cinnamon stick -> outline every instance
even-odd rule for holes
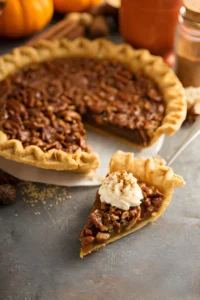
[[[86,31],[84,26],[82,25],[78,25],[76,29],[70,32],[67,36],[66,35],[63,37],[66,37],[70,40],[73,40],[81,36],[85,36],[85,31]]]
[[[27,42],[26,43],[27,46],[34,46],[39,40],[44,39],[52,40],[57,39],[64,37],[71,39],[74,39],[85,34],[85,29],[84,25],[80,25],[80,21],[78,19],[76,20],[66,17],[68,18],[65,18],[48,29],[35,37],[34,37]]]
[[[53,33],[55,34],[53,34],[48,38],[51,40],[58,39],[63,37],[67,37],[70,33],[77,29],[78,23],[70,20],[69,24],[66,26],[64,26],[58,30]]]

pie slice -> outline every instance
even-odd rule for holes
[[[171,135],[179,129],[186,116],[186,104],[183,87],[174,73],[164,63],[161,58],[153,56],[146,50],[135,50],[125,44],[115,45],[105,40],[99,40],[91,41],[81,38],[71,42],[65,39],[54,41],[41,41],[34,47],[21,47],[14,50],[12,54],[3,55],[0,59],[0,155],[9,159],[43,168],[86,172],[95,169],[99,166],[99,158],[86,143],[86,136],[85,123],[113,136],[118,136],[140,149],[153,145],[162,134]]]
[[[172,169],[166,166],[164,160],[157,158],[134,158],[134,155],[130,153],[125,153],[121,151],[117,151],[112,158],[110,162],[109,172],[107,176],[104,180],[96,195],[96,199],[85,226],[80,235],[81,247],[80,257],[82,257],[100,249],[113,242],[141,228],[150,222],[157,220],[160,215],[165,211],[171,200],[174,188],[179,187],[184,185],[184,181],[182,177],[173,173]]]

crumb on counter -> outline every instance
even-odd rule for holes
[[[68,192],[66,187],[64,187],[53,185],[48,184],[44,185],[39,185],[35,183],[31,182],[22,182],[21,184],[20,182],[21,192],[22,198],[24,202],[28,204],[32,207],[34,207],[38,204],[48,205],[48,206],[52,207],[59,204],[61,202],[68,199],[71,199],[72,197]]]
[[[38,211],[39,212],[35,212],[35,215],[39,215],[42,214]]]

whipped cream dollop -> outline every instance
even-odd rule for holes
[[[131,208],[129,207],[137,206],[141,204],[141,199],[143,199],[142,191],[140,187],[137,183],[137,179],[134,177],[132,173],[129,173],[125,171],[117,171],[110,174],[106,177],[102,183],[101,187],[99,189],[100,200],[101,202],[105,202],[119,208],[123,210],[128,210]]]

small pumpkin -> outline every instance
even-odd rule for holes
[[[91,6],[93,6],[101,4],[108,1],[103,0],[91,0]]]
[[[53,8],[53,0],[6,0],[4,1],[0,0],[0,2],[4,2],[4,6],[3,4],[0,16],[0,36],[12,38],[17,38],[27,36],[37,32],[41,30],[44,26],[48,24],[52,17],[54,9]]]
[[[55,11],[60,13],[73,12],[81,12],[87,10],[90,6],[99,4],[104,0],[54,0],[54,5]]]

